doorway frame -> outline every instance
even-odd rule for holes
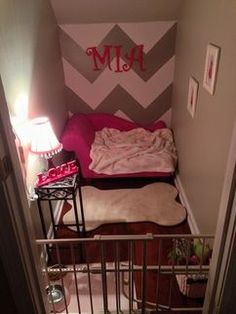
[[[236,203],[235,198],[236,176],[236,122],[235,120],[232,133],[231,141],[226,168],[224,182],[222,191],[218,217],[211,264],[206,292],[203,312],[204,314],[211,313],[219,313],[220,308],[224,301],[223,291],[227,284],[228,266],[233,258],[232,254],[233,242],[232,240],[235,239],[236,233],[235,225],[236,221]]]
[[[17,312],[26,314],[39,313],[45,314],[48,312],[45,298],[43,293],[42,277],[40,274],[40,261],[35,241],[36,240],[33,229],[33,225],[30,212],[30,204],[27,199],[19,160],[13,132],[3,86],[0,75],[0,156],[1,160],[5,155],[8,162],[10,172],[7,177],[0,180],[0,194],[1,206],[0,233],[1,237],[0,256],[9,286],[13,297]]]

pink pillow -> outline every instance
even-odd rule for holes
[[[81,146],[82,144],[83,146],[84,147],[88,147],[90,150],[90,147],[93,141],[94,141],[95,133],[93,126],[84,114],[74,114],[68,121],[65,127],[61,141],[65,149],[70,150],[75,150],[75,146],[77,146],[79,140]]]

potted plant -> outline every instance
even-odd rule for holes
[[[204,244],[200,239],[186,239],[182,238],[180,239],[173,239],[173,249],[169,252],[168,256],[170,264],[185,265],[208,265],[210,261],[211,254],[211,250],[208,244]],[[201,272],[201,268],[199,266],[199,272],[194,274],[176,274],[176,278],[179,288],[183,295],[185,295],[191,298],[203,298],[205,294],[206,285],[207,281],[207,275]]]

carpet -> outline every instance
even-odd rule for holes
[[[163,226],[173,226],[183,222],[186,218],[186,209],[179,203],[176,200],[178,193],[177,189],[173,186],[166,183],[152,183],[141,188],[131,189],[101,190],[91,186],[82,187],[82,196],[83,200],[86,231],[92,230],[104,224],[110,223],[133,222],[140,222],[147,221],[156,223]],[[63,217],[63,223],[70,224],[75,222],[74,214],[74,210],[69,210]],[[78,208],[80,203],[77,200]],[[73,202],[67,201],[71,204]],[[74,230],[72,226],[70,228]]]

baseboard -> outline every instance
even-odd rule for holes
[[[185,192],[181,181],[179,175],[176,175],[175,179],[175,183],[177,190],[178,188],[180,200],[183,206],[186,208],[188,216],[187,218],[190,229],[192,234],[200,234],[200,232],[198,226],[191,208],[187,197]]]
[[[64,202],[63,200],[58,200],[56,205],[55,207],[54,214],[54,218],[55,224],[58,224],[61,214]],[[47,237],[48,239],[52,239],[54,238],[53,233],[53,229],[52,222],[51,224],[48,231]]]

